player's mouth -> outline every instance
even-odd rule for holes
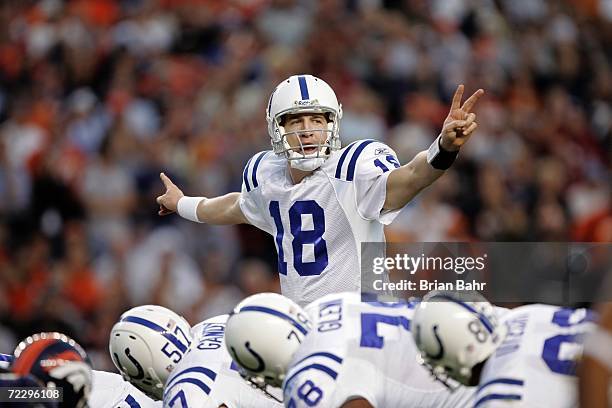
[[[318,146],[304,146],[303,149],[304,154],[309,155],[317,152],[318,150]]]

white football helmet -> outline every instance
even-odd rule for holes
[[[267,384],[277,387],[281,387],[292,357],[311,328],[311,324],[305,311],[293,301],[281,295],[274,293],[263,293],[250,296],[237,305],[227,321],[225,336],[226,347],[233,359],[242,368],[242,374],[256,385],[262,387]]]
[[[275,153],[286,157],[292,167],[305,171],[312,171],[320,167],[333,151],[340,149],[339,122],[342,116],[342,109],[332,88],[321,79],[310,75],[294,75],[285,80],[278,85],[270,97],[266,114],[268,126],[268,131],[273,149]],[[285,132],[283,117],[288,114],[299,114],[302,113],[323,113],[327,119],[327,127],[316,131],[326,132],[327,137],[324,143],[315,146],[311,145],[302,145],[300,139],[300,146],[292,148],[287,141],[287,136],[291,134],[298,135],[304,131]],[[304,151],[304,147],[318,147],[316,152],[308,154]]]
[[[434,291],[426,295],[416,309],[413,317],[411,331],[416,345],[419,349],[426,365],[432,372],[437,379],[448,385],[447,378],[451,378],[465,385],[475,385],[472,376],[472,369],[480,363],[484,363],[502,342],[506,333],[505,325],[500,325],[496,317],[494,307],[479,294],[470,293],[469,298],[464,294],[445,291]]]
[[[174,368],[188,350],[192,341],[190,324],[182,317],[165,307],[153,305],[137,306],[125,312],[111,330],[109,342],[109,349],[113,362],[124,378],[149,396],[158,400],[162,399],[164,385],[168,377]]]

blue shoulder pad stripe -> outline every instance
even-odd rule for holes
[[[341,364],[343,360],[343,359],[331,353],[325,352],[318,352],[309,355],[303,358],[299,361],[292,366],[296,366],[300,364],[306,360],[315,357],[326,357]]]
[[[141,406],[135,399],[132,395],[128,394],[126,398],[124,400],[130,407],[131,408],[141,408]]]
[[[336,178],[340,179],[341,177],[342,168],[345,160],[349,153],[352,149],[357,143],[358,142],[353,142],[346,147],[340,158],[336,168],[335,177]]]
[[[311,364],[300,369],[294,373],[288,378],[284,382],[284,387],[286,387],[296,376],[305,371],[313,369],[319,371],[323,372],[330,376],[332,379],[336,380],[338,373],[326,366],[321,364]]]
[[[366,140],[361,143],[355,150],[350,160],[347,172],[347,181],[353,181],[355,173],[357,161],[360,155],[366,146],[376,141],[374,140]]]
[[[252,176],[252,181],[253,189],[258,187],[257,174],[257,172],[259,164],[263,158],[269,151],[264,151],[259,154],[257,158],[253,167]]]
[[[170,393],[172,389],[173,388],[182,383],[187,383],[195,385],[201,389],[202,389],[204,393],[208,395],[211,391],[209,387],[201,381],[197,379],[191,378],[182,378],[182,379],[176,382],[163,393],[167,394],[165,393]]]
[[[250,192],[251,190],[250,183],[249,185],[247,174],[248,174],[248,170],[253,157],[251,157],[247,163],[243,171],[243,182],[247,190],[247,192]]]
[[[521,380],[508,378],[497,378],[499,379],[494,379],[487,382],[479,387],[477,392],[479,392],[485,388],[490,385],[497,384],[514,385],[519,386],[523,386],[525,381]]]
[[[211,370],[207,368],[198,366],[183,370],[174,376],[173,377],[167,385],[167,387],[171,387],[177,380],[180,376],[191,373],[199,373],[203,374],[209,378],[214,381],[216,378],[216,373]]]
[[[474,404],[474,408],[476,408],[481,405],[488,401],[493,400],[521,400],[523,396],[516,394],[490,394],[481,398]]]

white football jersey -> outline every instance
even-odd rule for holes
[[[385,144],[371,140],[361,140],[353,143],[331,154],[321,167],[297,184],[292,183],[286,159],[269,151],[260,152],[251,158],[244,169],[240,205],[243,213],[250,223],[275,237],[282,294],[303,306],[329,293],[360,291],[360,258],[362,242],[384,242],[384,225],[389,224],[400,210],[382,211],[386,196],[386,185],[388,174],[400,165],[394,152]]]
[[[193,342],[190,349],[172,372],[165,385],[164,392],[164,407],[171,408],[217,408],[222,405],[232,408],[279,408],[283,405],[268,397],[259,390],[254,388],[243,379],[238,372],[225,346],[224,335],[228,315],[222,315],[206,320],[192,328]]]
[[[453,392],[432,378],[429,372],[420,364],[416,347],[409,332],[415,303],[362,303],[358,293],[330,294],[309,305],[306,310],[313,322],[313,328],[304,340],[293,359],[284,384],[284,401],[286,407],[341,407],[346,401],[359,397],[364,398],[375,407],[417,407],[421,408],[460,407],[472,406],[475,387],[461,387]]]
[[[519,307],[507,313],[500,321],[508,326],[508,334],[502,343],[487,361],[483,369],[474,407],[550,407],[561,408],[578,406],[575,370],[576,360],[582,353],[582,336],[595,328],[595,313],[586,309],[568,309],[555,306],[537,304]]]
[[[155,401],[136,388],[131,384],[123,379],[121,375],[115,373],[93,370],[92,383],[92,390],[87,402],[90,408],[162,408],[162,401]]]

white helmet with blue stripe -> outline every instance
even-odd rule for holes
[[[307,314],[301,307],[291,300],[279,294],[273,293],[263,293],[250,296],[237,305],[227,321],[225,336],[226,347],[236,364],[240,366],[242,374],[255,384],[261,387],[267,384],[278,387],[282,385],[292,357],[311,328],[311,324]]]
[[[411,331],[416,345],[419,349],[426,365],[432,372],[437,379],[448,385],[449,377],[465,385],[476,385],[478,379],[473,377],[473,369],[478,365],[483,364],[504,339],[506,331],[505,326],[499,324],[495,314],[495,309],[486,299],[476,292],[464,293],[445,291],[434,291],[427,294],[416,308],[412,322]]]
[[[304,171],[311,171],[321,166],[330,155],[332,151],[340,149],[339,122],[342,116],[342,109],[332,88],[323,80],[311,75],[294,75],[283,81],[277,86],[270,97],[266,113],[269,134],[274,153],[287,157],[291,166]],[[327,120],[327,128],[321,129],[327,136],[324,142],[314,147],[318,147],[316,152],[308,154],[304,151],[304,147],[313,147],[302,145],[295,147],[291,147],[287,140],[288,135],[301,133],[300,131],[292,132],[285,132],[283,117],[288,114],[300,114],[302,113],[320,113],[325,115]]]
[[[158,400],[162,399],[164,383],[174,368],[188,350],[192,340],[190,325],[185,319],[169,309],[154,305],[137,306],[125,312],[111,330],[109,342],[109,350],[113,362],[126,381],[128,381],[149,396]]]

